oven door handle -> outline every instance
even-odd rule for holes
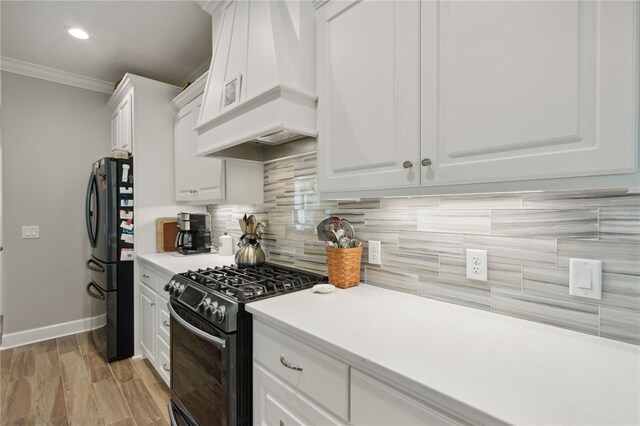
[[[190,332],[222,348],[226,348],[226,340],[218,338],[200,330],[190,324],[182,318],[178,314],[171,305],[169,302],[167,305],[170,312],[171,317]]]

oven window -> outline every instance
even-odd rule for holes
[[[186,327],[171,319],[171,336],[172,366],[171,387],[181,403],[199,425],[228,425],[228,401],[234,389],[230,389],[227,373],[229,358],[228,354],[233,348],[233,342],[230,337],[226,337],[226,347],[210,341],[195,334]],[[185,315],[191,317],[188,321],[196,324],[202,321],[190,313],[183,311]],[[201,323],[199,328],[208,328],[212,326]],[[218,332],[218,336],[225,338],[223,333]]]

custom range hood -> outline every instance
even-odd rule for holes
[[[307,1],[238,1],[220,2],[212,13],[214,23],[218,28],[211,65],[196,130],[198,154],[263,162],[307,152],[315,151],[316,123],[315,54],[315,30],[313,5]]]

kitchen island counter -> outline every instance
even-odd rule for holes
[[[364,284],[357,287],[321,294],[306,290],[248,304],[246,309],[258,319],[276,326],[341,359],[346,363],[397,384],[414,394],[485,423],[492,423],[491,418],[512,424],[541,425],[636,425],[640,423],[640,348],[633,345],[501,315],[401,293]]]

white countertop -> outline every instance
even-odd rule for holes
[[[452,407],[461,404],[509,423],[528,425],[640,425],[640,348],[632,345],[536,323],[365,285],[344,290],[338,289],[331,294],[318,294],[307,290],[248,304],[246,309],[259,318],[279,326],[341,357],[349,364],[371,371],[435,402],[443,398],[453,403]]]
[[[171,275],[196,269],[201,268],[220,266],[235,264],[235,260],[233,255],[229,256],[221,256],[217,254],[204,254],[182,255],[176,252],[167,252],[163,253],[154,253],[137,255],[137,259],[149,262],[162,269],[167,273]]]

